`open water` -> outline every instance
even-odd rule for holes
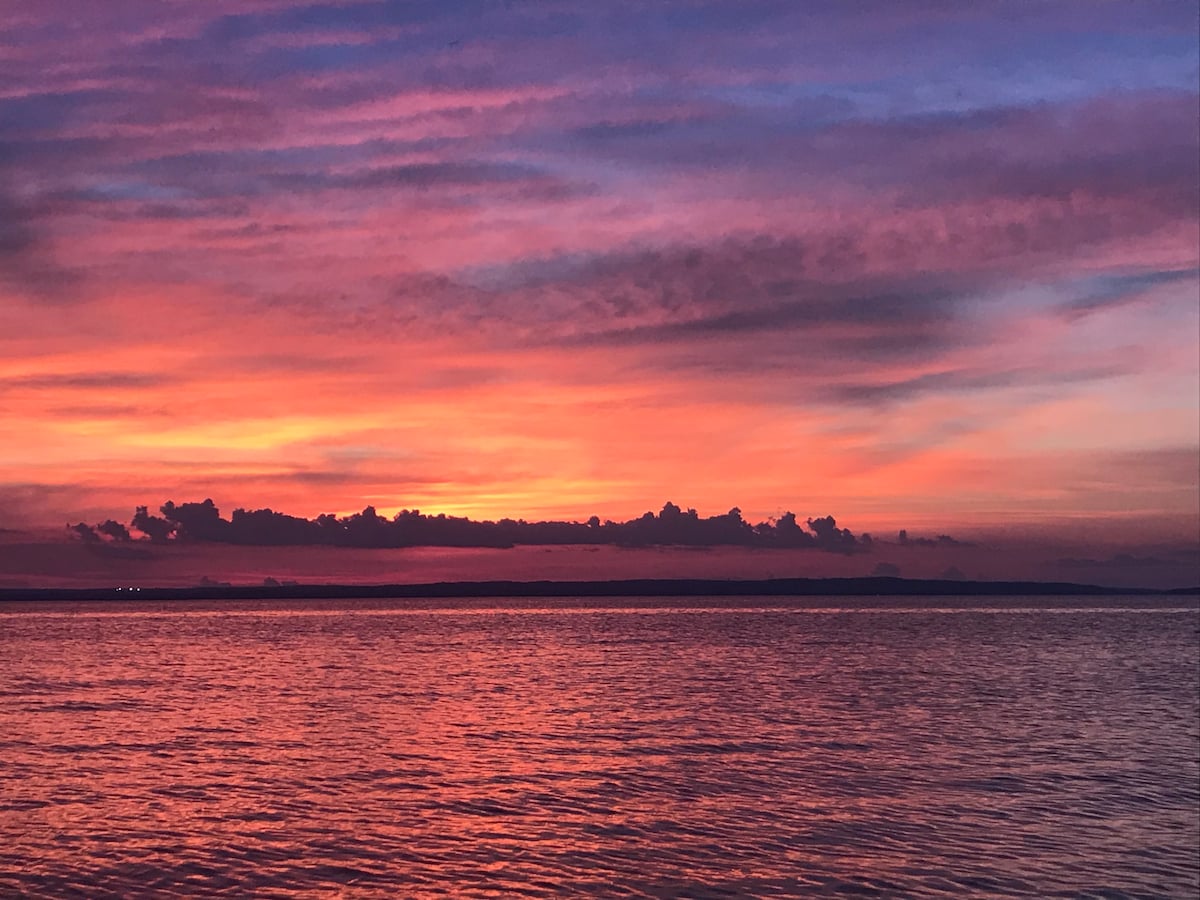
[[[1028,600],[849,605],[854,600],[710,600],[45,604],[0,606],[0,897],[324,897],[523,896],[737,897],[774,895],[1196,897],[1200,890],[1200,620],[1194,598],[1048,600],[1052,609],[1021,608]]]

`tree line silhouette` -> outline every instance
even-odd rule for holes
[[[67,527],[78,538],[89,543],[133,541],[137,531],[149,542],[190,541],[262,546],[309,545],[385,548],[424,546],[505,548],[521,545],[610,545],[627,547],[672,546],[707,547],[722,546],[810,548],[847,554],[869,550],[873,541],[869,534],[854,535],[849,529],[838,527],[833,516],[807,519],[802,525],[791,511],[774,520],[750,524],[736,507],[724,514],[703,518],[668,501],[658,514],[651,512],[625,522],[601,521],[596,515],[584,522],[513,520],[477,521],[464,517],[422,514],[419,510],[403,510],[390,519],[379,515],[373,506],[343,518],[325,513],[313,519],[292,516],[267,508],[255,510],[237,509],[226,520],[210,498],[202,502],[164,503],[156,516],[145,506],[138,506],[128,527],[111,519],[95,525],[80,523]]]

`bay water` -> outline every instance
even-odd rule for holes
[[[929,599],[758,598],[703,599],[41,603],[0,605],[0,897],[507,897],[1010,896],[1197,897],[1200,887],[1200,617],[1195,598]]]

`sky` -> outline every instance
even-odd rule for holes
[[[0,527],[24,533],[77,521],[129,520],[135,506],[212,498],[222,511],[268,507],[301,516],[410,509],[482,518],[629,520],[670,500],[710,517],[737,506],[748,521],[831,515],[856,532],[927,534],[1095,560],[1094,578],[1133,558],[1138,574],[1163,583],[1200,581],[1200,45],[1195,2],[892,2],[505,0],[208,0],[0,1]]]

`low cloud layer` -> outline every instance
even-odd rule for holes
[[[869,534],[855,535],[848,529],[838,527],[833,516],[807,520],[802,526],[793,513],[787,512],[777,520],[750,525],[736,507],[723,515],[701,518],[695,509],[684,510],[669,501],[657,515],[652,512],[625,522],[602,521],[596,515],[586,522],[502,520],[474,521],[466,517],[422,514],[419,510],[404,510],[390,518],[379,515],[373,506],[343,518],[328,513],[309,520],[268,509],[235,509],[227,520],[210,498],[202,502],[164,503],[156,516],[144,506],[137,509],[129,525],[148,543],[206,542],[256,546],[320,545],[372,548],[394,548],[428,546],[505,548],[520,545],[579,545],[716,547],[731,546],[788,549],[814,549],[846,554],[870,551],[873,542]],[[134,540],[129,529],[111,519],[93,527],[81,522],[68,527],[69,532],[84,543],[96,544],[106,539],[122,544]]]

